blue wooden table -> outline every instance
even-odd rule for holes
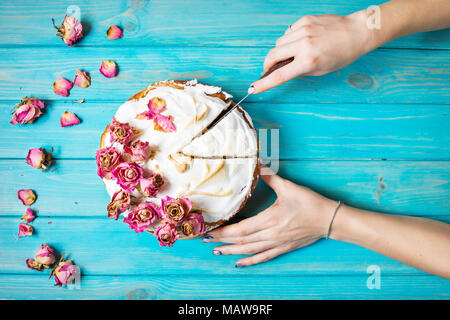
[[[287,26],[303,15],[328,13],[345,14],[382,2],[377,0],[341,1],[324,0],[244,1],[177,1],[111,0],[29,1],[0,2],[0,174],[0,299],[336,299],[420,299],[449,299],[450,281],[430,275],[360,247],[331,240],[323,241],[260,265],[239,269],[234,268],[236,256],[212,256],[213,245],[194,240],[177,242],[173,248],[161,248],[150,235],[133,233],[123,224],[106,218],[105,205],[110,201],[97,174],[94,157],[101,133],[121,103],[151,82],[167,79],[194,79],[220,86],[237,98],[243,96],[249,84],[259,77],[265,55]],[[450,125],[450,31],[445,30],[401,38],[363,57],[345,69],[320,77],[304,77],[249,99],[245,106],[258,128],[280,129],[280,175],[354,206],[391,213],[426,217],[450,222]],[[83,272],[81,287],[73,290],[54,287],[46,272],[40,273],[27,269],[25,262],[41,243],[48,243],[73,258]],[[87,36],[71,49],[55,36],[51,18],[61,21],[69,4],[79,5]],[[11,107],[25,95],[38,97],[46,101],[45,114],[33,125],[13,126],[9,124]],[[38,199],[32,206],[39,216],[32,224],[37,232],[31,237],[17,239],[18,224],[26,209],[17,199],[16,190],[29,188],[37,191]],[[93,83],[88,89],[74,88],[66,99],[53,93],[52,84],[59,77],[72,78],[77,68],[90,71]],[[42,173],[25,164],[27,150],[34,147],[55,148],[55,171]],[[240,217],[252,215],[271,205],[275,198],[273,192],[261,183]],[[116,78],[106,79],[98,71],[100,63],[107,59],[117,61],[121,71]],[[78,127],[60,128],[59,118],[66,109],[76,113],[83,121]],[[368,266],[379,266],[381,273],[381,289],[371,289],[367,286]],[[124,28],[124,39],[112,41],[105,37],[106,29],[114,23]],[[83,105],[71,101],[85,99]]]

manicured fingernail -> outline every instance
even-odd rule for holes
[[[255,88],[253,84],[248,88],[248,93],[251,94],[255,91]]]
[[[241,268],[245,266],[241,264],[240,264],[236,264],[235,267],[237,268]]]
[[[219,250],[213,250],[213,254],[216,255],[222,255],[222,252]]]
[[[207,242],[212,239],[213,239],[213,236],[209,235],[205,235],[202,240],[205,242]]]

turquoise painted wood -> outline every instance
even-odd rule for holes
[[[342,2],[329,0],[239,1],[146,1],[142,0],[80,1],[22,1],[0,3],[0,173],[2,177],[0,211],[0,299],[374,299],[450,299],[450,282],[423,272],[355,245],[324,240],[252,268],[234,269],[238,256],[212,256],[213,245],[194,240],[177,242],[173,248],[160,248],[152,235],[133,233],[124,222],[109,220],[104,213],[108,198],[101,181],[96,175],[94,155],[101,133],[119,105],[150,82],[164,79],[193,78],[222,87],[237,98],[241,97],[250,83],[259,76],[265,55],[287,26],[303,15],[329,13],[345,14],[383,2],[363,0]],[[280,175],[354,206],[395,214],[419,216],[450,222],[450,129],[448,116],[450,109],[450,30],[442,30],[398,39],[363,57],[343,70],[321,77],[303,77],[263,94],[251,97],[245,105],[258,129],[279,129]],[[80,288],[54,288],[47,271],[42,273],[29,271],[24,264],[39,245],[47,242],[72,257],[81,268],[83,275]],[[79,5],[87,35],[79,44],[69,49],[55,35],[50,18],[61,21],[69,4]],[[34,125],[14,126],[9,124],[11,107],[25,95],[41,97],[46,103],[45,113]],[[32,207],[39,217],[32,223],[37,232],[32,237],[17,239],[17,228],[25,209],[15,195],[19,188],[33,188],[39,197]],[[52,81],[61,76],[72,80],[77,67],[89,71],[92,77],[92,86],[86,89],[74,88],[66,99],[52,92]],[[55,148],[55,171],[42,173],[25,164],[26,152],[33,147]],[[276,201],[274,193],[261,182],[246,207],[234,221],[256,214]],[[98,71],[101,60],[114,59],[121,69],[117,78],[105,79]],[[381,290],[369,290],[366,284],[370,264],[381,267]],[[66,109],[74,112],[83,120],[79,126],[68,128],[59,127],[59,117]],[[124,27],[124,39],[109,41],[104,34],[111,23]],[[72,102],[83,98],[87,101],[82,104]]]

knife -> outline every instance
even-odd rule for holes
[[[248,90],[248,93],[237,103],[220,115],[202,131],[202,135],[203,134],[210,130],[226,117],[244,101],[248,96],[254,92],[254,87],[250,86]],[[265,73],[258,79],[262,79],[266,77],[276,70],[290,63],[294,60],[294,57],[290,57],[290,58],[280,61],[275,64]]]

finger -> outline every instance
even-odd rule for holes
[[[285,182],[285,180],[281,177],[268,168],[266,169],[268,170],[264,169],[266,173],[270,172],[273,174],[264,174],[260,175],[261,179],[278,194],[282,189]]]
[[[252,84],[254,88],[254,95],[268,90],[272,88],[280,85],[294,78],[307,73],[312,72],[314,65],[313,61],[308,60],[302,61],[296,57],[294,61],[283,67],[273,72],[268,76],[257,81]]]
[[[208,233],[203,239],[204,242],[218,242],[238,244],[244,244],[253,242],[264,241],[268,239],[274,239],[273,232],[270,228],[266,228],[266,229],[258,231],[249,235],[241,236],[232,235],[228,236],[223,236],[211,235]]]
[[[220,241],[227,238],[233,237],[237,238],[246,236],[264,229],[268,226],[269,216],[269,207],[267,209],[254,216],[240,221],[240,222],[218,228],[207,233],[214,240],[214,242]]]
[[[227,245],[215,247],[212,254],[219,255],[246,255],[255,254],[272,248],[276,246],[279,242],[273,241],[261,241],[239,245]]]
[[[274,64],[278,62],[289,58],[295,56],[298,46],[296,43],[291,43],[284,45],[275,47],[270,50],[265,59],[263,67],[264,71],[267,72]]]
[[[253,265],[268,261],[280,255],[290,251],[294,249],[296,247],[291,244],[287,244],[279,246],[264,251],[256,254],[255,255],[238,260],[236,264],[236,267],[244,267]]]
[[[277,47],[280,46],[290,43],[305,37],[306,36],[310,36],[314,33],[315,29],[314,27],[310,25],[306,25],[296,30],[277,39],[276,44]]]
[[[304,26],[307,25],[311,24],[317,21],[319,19],[315,16],[311,15],[306,15],[301,18],[294,23],[292,24],[290,28],[292,32],[294,32]]]

